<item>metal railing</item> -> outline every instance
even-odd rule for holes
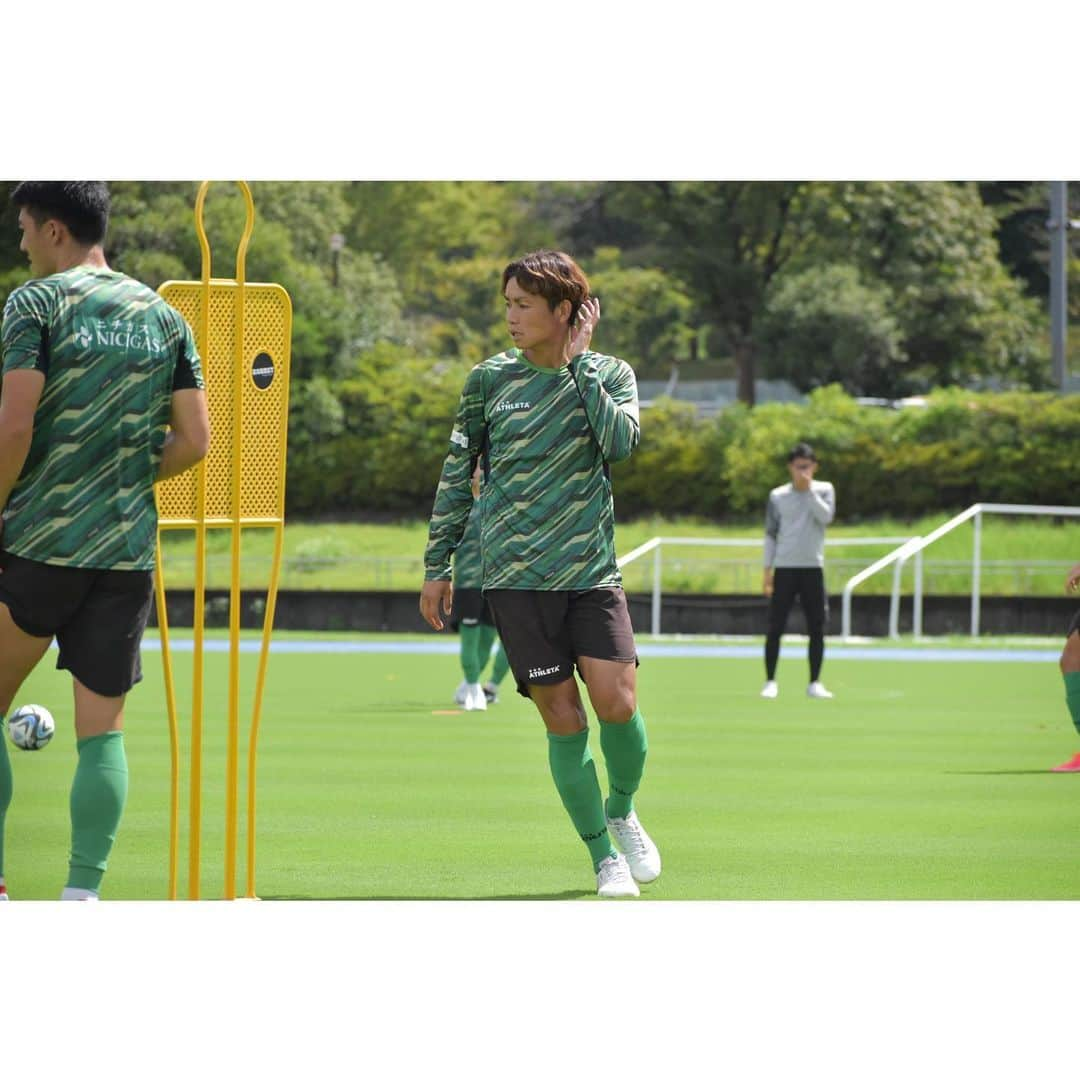
[[[741,547],[763,547],[764,539],[760,537],[742,539],[714,538],[654,537],[617,560],[620,569],[651,552],[653,553],[653,565],[651,607],[651,633],[658,636],[661,632],[662,572],[662,546]],[[910,539],[902,537],[857,537],[826,539],[826,546],[832,547],[841,546],[901,544]]]
[[[928,546],[968,521],[974,519],[971,602],[971,636],[979,636],[980,606],[982,516],[986,513],[1080,517],[1080,507],[976,503],[925,536],[909,539],[899,547],[855,575],[845,584],[842,594],[842,638],[851,638],[851,598],[855,587],[890,565],[894,566],[892,592],[890,605],[889,636],[899,638],[899,615],[901,575],[909,559],[915,557],[915,580],[913,592],[913,633],[917,637],[922,635],[923,595],[923,576],[922,553]]]

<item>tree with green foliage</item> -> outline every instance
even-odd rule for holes
[[[896,372],[906,360],[901,329],[891,312],[893,295],[883,284],[864,282],[855,266],[828,263],[777,276],[767,294],[766,305],[759,321],[758,340],[765,358],[764,371],[770,377],[790,380],[803,393],[834,382],[853,395],[899,396]]]
[[[1044,385],[1049,373],[1043,316],[1038,301],[1025,296],[1021,284],[1010,276],[1000,261],[994,215],[983,205],[975,184],[930,182],[817,184],[810,214],[815,223],[815,241],[790,268],[794,273],[812,262],[843,262],[857,267],[862,280],[888,290],[888,310],[902,331],[902,352],[889,370],[895,375],[894,395],[990,379],[1000,384],[1037,388]]]
[[[756,355],[756,325],[771,280],[806,243],[803,211],[808,185],[798,182],[651,182],[608,185],[613,214],[635,220],[646,235],[635,255],[638,263],[664,267],[677,276],[690,296],[694,298],[701,318],[721,329],[734,348],[739,400],[752,405],[755,397]]]

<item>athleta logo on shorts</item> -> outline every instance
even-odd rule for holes
[[[528,679],[534,679],[557,673],[561,670],[561,665],[557,665],[547,668],[533,668],[529,670]]]
[[[450,438],[451,442],[460,446],[463,448],[468,449],[469,443],[467,436],[455,429],[453,429]]]
[[[494,408],[493,412],[497,413],[507,411],[527,410],[531,408],[531,403],[527,401],[521,402],[501,402]]]

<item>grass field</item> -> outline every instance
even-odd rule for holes
[[[422,557],[427,535],[426,521],[387,524],[290,521],[286,528],[281,587],[299,589],[356,589],[413,590],[422,579]],[[617,524],[616,551],[622,556],[655,536],[748,539],[755,542],[743,548],[664,548],[663,588],[673,592],[760,592],[762,520],[721,524],[698,520],[657,518]],[[1066,570],[1077,560],[1074,531],[1048,519],[989,516],[983,521],[983,595],[1061,595]],[[970,592],[973,527],[968,523],[947,535],[925,552],[925,592],[943,594]],[[944,513],[909,522],[885,520],[852,524],[840,520],[828,530],[829,538],[924,536],[950,517]],[[828,588],[837,592],[851,576],[898,545],[830,547],[826,567]],[[194,571],[194,538],[189,532],[166,532],[164,543],[166,580],[171,587],[191,587]],[[264,587],[269,578],[273,537],[267,529],[244,532],[242,578],[244,586]],[[208,539],[208,586],[227,589],[230,575],[229,531],[211,529]],[[625,587],[631,592],[651,589],[652,559],[649,555],[625,568]],[[859,587],[860,595],[890,592],[892,571],[875,576]],[[915,567],[910,563],[905,573],[904,589],[911,592]]]
[[[664,873],[642,896],[653,899],[1051,899],[1080,897],[1080,870],[1073,847],[1080,822],[1079,777],[1046,772],[1077,749],[1053,662],[925,662],[849,659],[833,645],[824,672],[835,701],[805,699],[805,647],[786,641],[779,672],[781,698],[760,701],[760,658],[643,657],[639,696],[649,726],[650,758],[638,809],[664,854]],[[456,654],[280,652],[271,657],[260,741],[257,893],[265,899],[403,899],[407,898],[594,899],[594,877],[548,776],[544,736],[530,705],[504,684],[503,700],[483,714],[459,713],[448,703],[460,677]],[[12,752],[16,794],[7,820],[6,880],[15,898],[54,899],[64,883],[68,838],[67,793],[73,768],[69,676],[52,670],[52,653],[17,696],[49,705],[58,719],[58,736],[41,753]],[[154,899],[166,896],[169,760],[160,663],[156,650],[144,653],[146,679],[129,698],[126,720],[131,787],[127,810],[103,889],[106,899]],[[222,895],[225,654],[208,654],[202,896]],[[189,697],[191,653],[174,654],[182,701]],[[245,888],[242,772],[239,891]],[[244,655],[243,688],[250,692],[255,656]],[[181,851],[180,893],[187,894],[187,845]],[[602,779],[602,759],[594,731],[593,747]]]

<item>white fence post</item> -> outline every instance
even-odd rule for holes
[[[979,636],[980,616],[981,555],[982,510],[980,505],[974,516],[974,541],[972,579],[971,617],[971,627],[970,632],[972,637]]]
[[[923,597],[923,553],[921,547],[915,554],[915,578],[913,600],[913,633],[916,638],[922,637]]]
[[[661,580],[662,566],[661,559],[662,541],[658,541],[654,551],[653,585],[652,598],[652,633],[655,637],[660,634],[661,616]]]

